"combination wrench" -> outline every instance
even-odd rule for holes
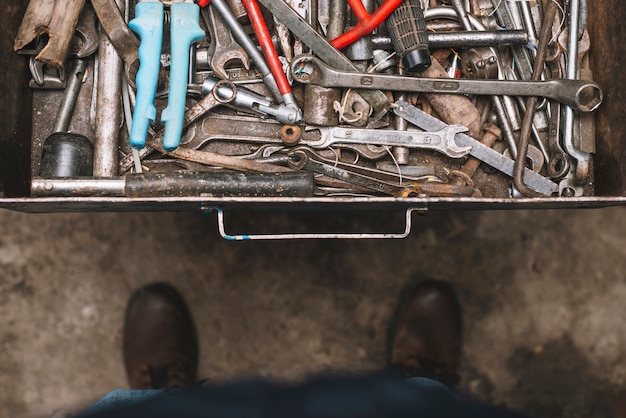
[[[404,76],[380,74],[358,73],[336,70],[311,55],[303,54],[293,60],[291,67],[294,80],[307,84],[313,84],[329,87],[354,88],[429,93],[523,96],[533,96],[551,98],[582,112],[592,112],[599,107],[603,99],[601,87],[593,81],[565,79],[542,81],[518,81],[496,80],[462,79],[415,78],[408,79]]]
[[[424,149],[437,151],[452,158],[461,158],[470,153],[472,146],[461,147],[457,145],[455,138],[458,133],[467,132],[467,128],[461,125],[449,125],[436,132],[427,132],[396,130],[378,130],[337,127],[314,127],[321,132],[321,138],[315,142],[309,142],[307,145],[315,149],[323,149],[335,144],[362,144],[382,146],[392,146]]]

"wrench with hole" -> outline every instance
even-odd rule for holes
[[[458,133],[467,132],[467,128],[461,125],[450,125],[436,132],[429,132],[394,130],[348,128],[340,127],[316,127],[321,133],[320,140],[306,144],[315,149],[323,149],[335,144],[363,144],[383,146],[400,146],[408,148],[414,148],[434,150],[453,158],[460,158],[469,154],[472,149],[472,146],[461,147],[456,144],[455,138]]]
[[[293,60],[291,67],[294,80],[302,83],[320,85],[326,87],[353,88],[428,93],[463,94],[487,95],[530,96],[544,97],[556,100],[582,112],[591,112],[597,109],[602,102],[603,97],[601,87],[593,81],[560,79],[544,81],[522,81],[459,79],[415,78],[408,79],[404,76],[347,72],[334,69],[311,55],[303,54]]]

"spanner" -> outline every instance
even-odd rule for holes
[[[397,146],[433,150],[444,154],[452,158],[460,158],[471,152],[472,146],[461,147],[456,144],[455,138],[457,134],[469,130],[463,125],[450,125],[437,132],[427,132],[396,130],[347,128],[341,127],[316,127],[321,133],[321,140],[306,145],[316,149],[326,148],[336,143],[347,144],[366,144],[382,146]]]
[[[602,91],[599,85],[592,81],[565,79],[542,81],[518,81],[496,80],[462,79],[408,78],[403,76],[380,74],[358,73],[336,70],[311,55],[303,54],[293,60],[291,67],[294,80],[307,84],[314,84],[326,87],[335,87],[429,93],[524,96],[547,97],[568,105],[582,112],[591,112],[598,108],[602,101]]]
[[[283,125],[271,119],[261,120],[255,117],[215,113],[204,119],[197,130],[195,135],[183,138],[180,143],[187,148],[200,149],[212,141],[224,141],[255,144],[278,144],[284,146],[280,133]],[[387,149],[381,147],[358,144],[338,144],[336,148],[350,150],[361,156],[373,161],[389,156]],[[319,133],[313,130],[309,131],[305,130],[302,134],[300,145],[307,145],[319,141]]]
[[[247,71],[250,67],[250,58],[246,52],[234,39],[230,29],[216,11],[212,8],[201,8],[202,16],[210,32],[211,42],[209,49],[209,64],[214,73],[219,77],[223,79],[228,79],[225,67],[235,61],[239,61]]]
[[[471,146],[472,149],[469,154],[507,175],[513,177],[515,162],[511,159],[484,145],[478,141],[463,133],[457,135],[456,141],[458,145],[465,146]],[[411,123],[423,129],[431,130],[443,129],[447,125],[440,120],[426,113],[406,102],[400,100],[395,102],[394,113],[402,117]],[[559,192],[559,185],[544,177],[526,168],[524,172],[524,178],[525,184],[539,192],[549,196]]]

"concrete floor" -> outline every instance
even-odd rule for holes
[[[32,215],[0,210],[0,417],[58,416],[83,407],[113,388],[127,387],[120,352],[123,311],[129,294],[139,286],[154,281],[172,282],[188,300],[201,337],[200,376],[220,379],[253,374],[289,379],[324,370],[364,370],[384,367],[386,327],[402,288],[422,274],[453,281],[460,296],[465,314],[465,348],[461,387],[479,398],[537,417],[626,417],[626,226],[626,213],[620,208],[589,211],[541,211],[432,213],[415,219],[414,233],[407,239],[395,241],[318,241],[229,243],[218,237],[214,217],[192,213],[72,214]],[[299,223],[273,214],[261,223],[298,230]],[[233,229],[247,230],[261,221],[255,219],[234,219]],[[326,218],[331,226],[363,220],[356,217]],[[364,220],[385,225],[392,222],[383,214]]]

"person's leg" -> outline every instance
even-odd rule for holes
[[[418,409],[420,416],[435,417],[518,417],[518,415],[500,408],[481,404],[465,398],[455,391],[455,387],[459,380],[459,368],[462,346],[462,316],[460,304],[452,287],[447,282],[424,280],[411,289],[402,300],[397,309],[390,327],[388,361],[390,367],[399,370],[407,378],[406,382],[414,388],[413,396],[422,400]]]
[[[188,308],[182,297],[172,286],[162,283],[155,283],[143,287],[135,291],[129,300],[126,311],[123,334],[123,351],[124,363],[131,390],[122,389],[111,392],[95,403],[87,412],[94,413],[106,409],[135,404],[153,398],[167,388],[186,386],[193,384],[196,380],[198,359],[198,346],[195,326]]]
[[[462,320],[460,304],[451,286],[444,282],[425,279],[407,293],[397,308],[390,327],[388,361],[390,366],[399,369],[408,377],[421,377],[435,380],[452,387],[458,383],[462,340]]]

